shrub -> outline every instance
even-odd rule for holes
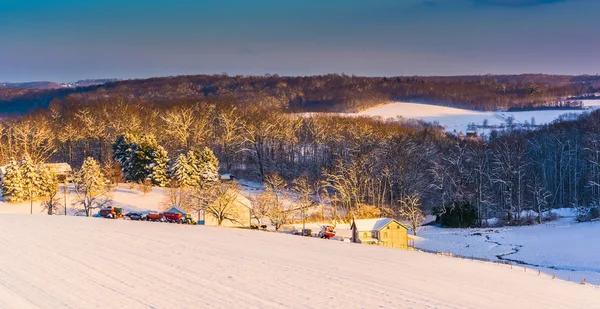
[[[439,209],[436,209],[435,214],[436,214],[438,223],[443,227],[456,228],[465,228],[477,226],[476,225],[478,221],[478,217],[476,209],[468,202],[455,202],[449,204],[445,206],[443,210]]]
[[[592,219],[596,219],[600,218],[600,208],[598,207],[593,207],[593,209],[592,207],[590,211],[591,217]]]

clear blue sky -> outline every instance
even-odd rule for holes
[[[531,72],[535,73],[588,74],[600,73],[600,1],[594,0],[84,0],[0,0],[0,81],[24,81],[39,80],[70,81],[87,78],[126,78],[205,73],[306,75],[333,72],[363,75],[442,75]]]

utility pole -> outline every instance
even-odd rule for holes
[[[64,214],[66,217],[67,213],[67,177],[69,176],[65,175],[63,187],[64,199]]]

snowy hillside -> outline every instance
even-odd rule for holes
[[[406,118],[415,119],[438,124],[445,127],[447,131],[459,133],[461,132],[465,133],[469,124],[473,123],[477,125],[481,125],[486,121],[489,126],[496,126],[505,125],[508,117],[514,117],[515,123],[520,124],[531,123],[533,118],[535,125],[540,125],[549,123],[557,119],[562,115],[569,114],[579,114],[600,108],[600,100],[583,100],[585,110],[543,110],[511,112],[484,112],[426,104],[408,103],[401,102],[388,104],[356,114],[359,115],[381,117],[386,119],[400,116]]]
[[[476,262],[421,253],[256,231],[75,217],[15,215],[0,215],[0,308],[55,308],[64,307],[89,308],[388,308],[599,308],[600,304],[599,288],[571,283],[488,263]]]

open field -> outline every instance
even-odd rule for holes
[[[596,308],[600,305],[599,288],[571,283],[488,263],[475,262],[428,254],[255,231],[76,217],[16,215],[2,214],[0,220],[0,308],[54,308],[65,307],[88,308],[212,308],[216,307],[229,308],[468,308]]]
[[[583,100],[585,109],[579,110],[542,110],[528,111],[506,112],[485,112],[427,104],[409,103],[402,102],[386,104],[357,114],[358,115],[380,117],[385,119],[390,118],[395,118],[399,116],[408,119],[415,119],[438,124],[445,127],[448,132],[465,133],[469,124],[473,123],[481,126],[486,119],[489,126],[496,126],[505,125],[508,118],[512,116],[517,124],[532,123],[533,118],[536,125],[540,125],[549,123],[557,119],[562,115],[569,114],[573,114],[577,115],[600,108],[600,100]]]

